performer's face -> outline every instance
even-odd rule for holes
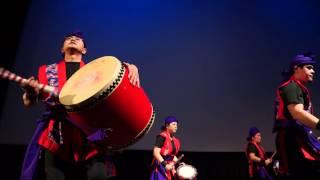
[[[261,133],[256,133],[252,138],[253,141],[257,143],[261,143],[261,139],[262,139],[261,137]]]
[[[172,122],[168,124],[167,124],[166,128],[168,129],[166,130],[170,132],[168,133],[176,133],[176,132],[178,128],[177,122]]]
[[[301,67],[298,67],[295,69],[296,77],[300,80],[304,82],[311,82],[313,81],[314,73],[315,75],[314,66],[312,65],[305,65]]]
[[[68,36],[70,37],[66,37],[64,41],[63,46],[61,50],[61,51],[63,54],[67,51],[73,51],[75,50],[83,54],[85,54],[87,50],[86,49],[84,46],[84,44],[83,39],[80,38],[76,36]]]

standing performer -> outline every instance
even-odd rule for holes
[[[311,53],[304,53],[296,56],[291,62],[289,71],[284,74],[286,79],[277,90],[276,103],[276,114],[274,126],[274,132],[276,132],[276,140],[277,152],[279,156],[279,164],[280,162],[279,173],[283,176],[290,177],[290,179],[320,179],[320,144],[316,136],[312,133],[311,128],[320,129],[319,119],[313,115],[313,111],[310,94],[306,84],[313,81],[315,71],[314,67],[316,63],[314,55]]]
[[[255,180],[272,180],[272,178],[269,174],[266,167],[271,163],[272,163],[272,159],[267,157],[263,147],[261,145],[261,134],[259,130],[255,127],[251,127],[249,131],[249,137],[247,137],[248,145],[247,143],[246,153],[249,163],[249,175],[250,179]]]
[[[155,145],[153,149],[153,154],[154,158],[152,164],[152,169],[151,180],[170,180],[174,179],[176,173],[175,166],[175,162],[179,161],[178,160],[176,156],[180,148],[180,144],[179,140],[173,135],[177,132],[178,126],[178,120],[175,118],[177,117],[169,116],[165,118],[165,125],[161,128],[162,132],[157,136]]]
[[[36,88],[39,80],[40,83],[49,85],[55,87],[60,91],[68,78],[75,72],[84,65],[83,58],[87,51],[83,35],[81,32],[77,31],[66,35],[63,41],[61,51],[63,58],[61,61],[50,65],[44,65],[39,68],[37,81],[33,77],[29,78],[27,83],[20,84],[24,90],[23,99],[24,106],[28,107],[36,103],[40,100],[46,105],[46,111],[38,122],[38,126],[27,149],[22,169],[21,180],[50,179],[50,180],[81,179],[107,179],[115,175],[115,169],[110,154],[102,150],[93,142],[89,141],[84,133],[67,120],[67,114],[65,110],[59,102],[57,98],[47,93],[41,92]],[[131,83],[139,88],[140,85],[137,66],[125,63],[129,70],[129,78]]]

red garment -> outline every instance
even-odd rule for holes
[[[306,96],[306,101],[304,104],[304,110],[312,114],[314,109],[312,107],[310,94],[307,88],[298,80],[293,77],[292,76],[289,80],[280,85],[277,91],[277,102],[275,122],[274,131],[277,132],[276,143],[277,147],[277,151],[279,155],[280,161],[279,174],[286,174],[289,170],[289,158],[287,153],[290,151],[297,151],[302,154],[305,159],[310,160],[316,160],[320,159],[320,153],[311,148],[304,134],[297,134],[300,132],[296,132],[293,134],[288,134],[287,129],[291,126],[296,126],[296,119],[290,119],[286,117],[284,112],[287,105],[283,101],[281,97],[281,93],[280,88],[284,87],[291,83],[295,83],[299,86],[302,91]],[[295,147],[289,147],[285,142],[289,142]],[[302,124],[298,126],[303,126]]]
[[[284,121],[288,120],[288,118],[284,116],[284,109],[287,107],[284,107],[284,103],[281,97],[280,91],[280,87],[281,88],[288,85],[288,84],[292,82],[296,83],[307,96],[308,104],[310,104],[306,107],[304,107],[304,109],[312,114],[313,112],[312,106],[311,105],[311,101],[310,94],[308,90],[301,82],[297,80],[292,77],[287,81],[280,85],[277,91],[277,99],[279,104],[278,104],[276,116],[276,120],[282,122],[282,125],[282,126],[280,127],[285,128],[285,122],[282,121]]]
[[[86,160],[92,157],[98,153],[98,149],[95,149],[93,145],[88,146],[84,146],[86,136],[84,136],[80,129],[77,128],[73,125],[65,118],[67,116],[66,111],[62,110],[57,112],[56,116],[50,119],[46,128],[42,133],[39,139],[38,144],[52,152],[60,155],[61,158],[72,161]],[[57,64],[58,76],[58,87],[59,93],[66,81],[66,64],[64,60],[62,60]],[[61,129],[63,140],[63,145],[55,141],[56,140],[48,135],[52,132],[54,128],[54,124],[57,123],[58,118],[63,119]],[[39,68],[38,77],[40,83],[44,84],[48,84],[46,69],[47,65],[44,65]],[[45,99],[50,95],[46,93],[43,93],[43,99]],[[84,66],[84,62],[82,60],[80,63],[80,68]],[[73,159],[70,159],[70,154],[73,154]],[[54,109],[57,108],[53,106],[48,109]]]
[[[163,146],[161,147],[160,154],[165,160],[168,163],[172,162],[175,155],[179,152],[180,148],[180,141],[176,137],[172,137],[171,138],[170,133],[166,132],[168,131],[164,131],[160,133],[160,136],[164,137],[165,139]],[[159,171],[163,171],[161,170],[162,168],[164,172],[165,167],[160,167],[162,166],[154,157],[153,161],[153,165],[155,168],[153,173],[157,174]],[[175,176],[173,175],[171,171],[169,171],[165,170],[166,179],[169,180],[173,180]],[[173,141],[176,150],[174,154],[173,152],[173,148],[171,140],[172,141]],[[157,176],[156,174],[155,176]]]
[[[172,141],[173,141],[176,148],[176,150],[175,154],[172,154],[173,147],[172,146],[170,135],[167,131],[164,131],[160,133],[161,136],[165,138],[164,144],[161,149],[160,154],[163,156],[172,155],[170,156],[175,156],[178,152],[180,148],[180,142],[177,138],[173,137],[172,136]]]
[[[264,161],[267,159],[266,156],[265,152],[263,148],[263,147],[256,143],[252,141],[250,141],[247,146],[246,153],[249,163],[249,176],[252,177],[253,177],[255,173],[258,173],[260,167],[258,166],[264,166]],[[254,145],[258,152],[257,157],[261,158],[261,161],[263,164],[259,163],[257,163],[253,161],[249,158],[249,153],[248,148],[249,144],[250,144]]]

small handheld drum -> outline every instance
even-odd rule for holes
[[[177,174],[180,179],[185,180],[194,180],[196,178],[197,174],[197,170],[193,166],[183,163],[181,163],[177,169]]]
[[[83,130],[90,140],[103,143],[103,148],[115,150],[123,148],[128,146],[135,142],[149,131],[152,125],[155,117],[153,107],[142,88],[136,87],[129,83],[128,71],[124,65],[116,58],[111,56],[105,56],[94,60],[84,66],[72,75],[63,87],[59,95],[59,101],[66,109],[71,122]]]
[[[274,160],[273,163],[273,170],[276,176],[277,175],[278,175],[280,170],[278,169],[280,169],[280,165],[279,160]]]

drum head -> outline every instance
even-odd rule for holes
[[[193,166],[184,164],[182,165],[180,165],[177,169],[177,174],[180,175],[178,176],[183,178],[186,179],[192,179],[196,177],[197,173],[197,171]]]
[[[71,76],[68,80],[64,85],[59,95],[59,100],[61,104],[67,106],[78,105],[92,97],[99,95],[100,92],[111,86],[114,81],[117,77],[119,73],[122,66],[121,62],[116,58],[112,56],[105,56],[100,58],[99,58],[92,61],[81,68]]]

